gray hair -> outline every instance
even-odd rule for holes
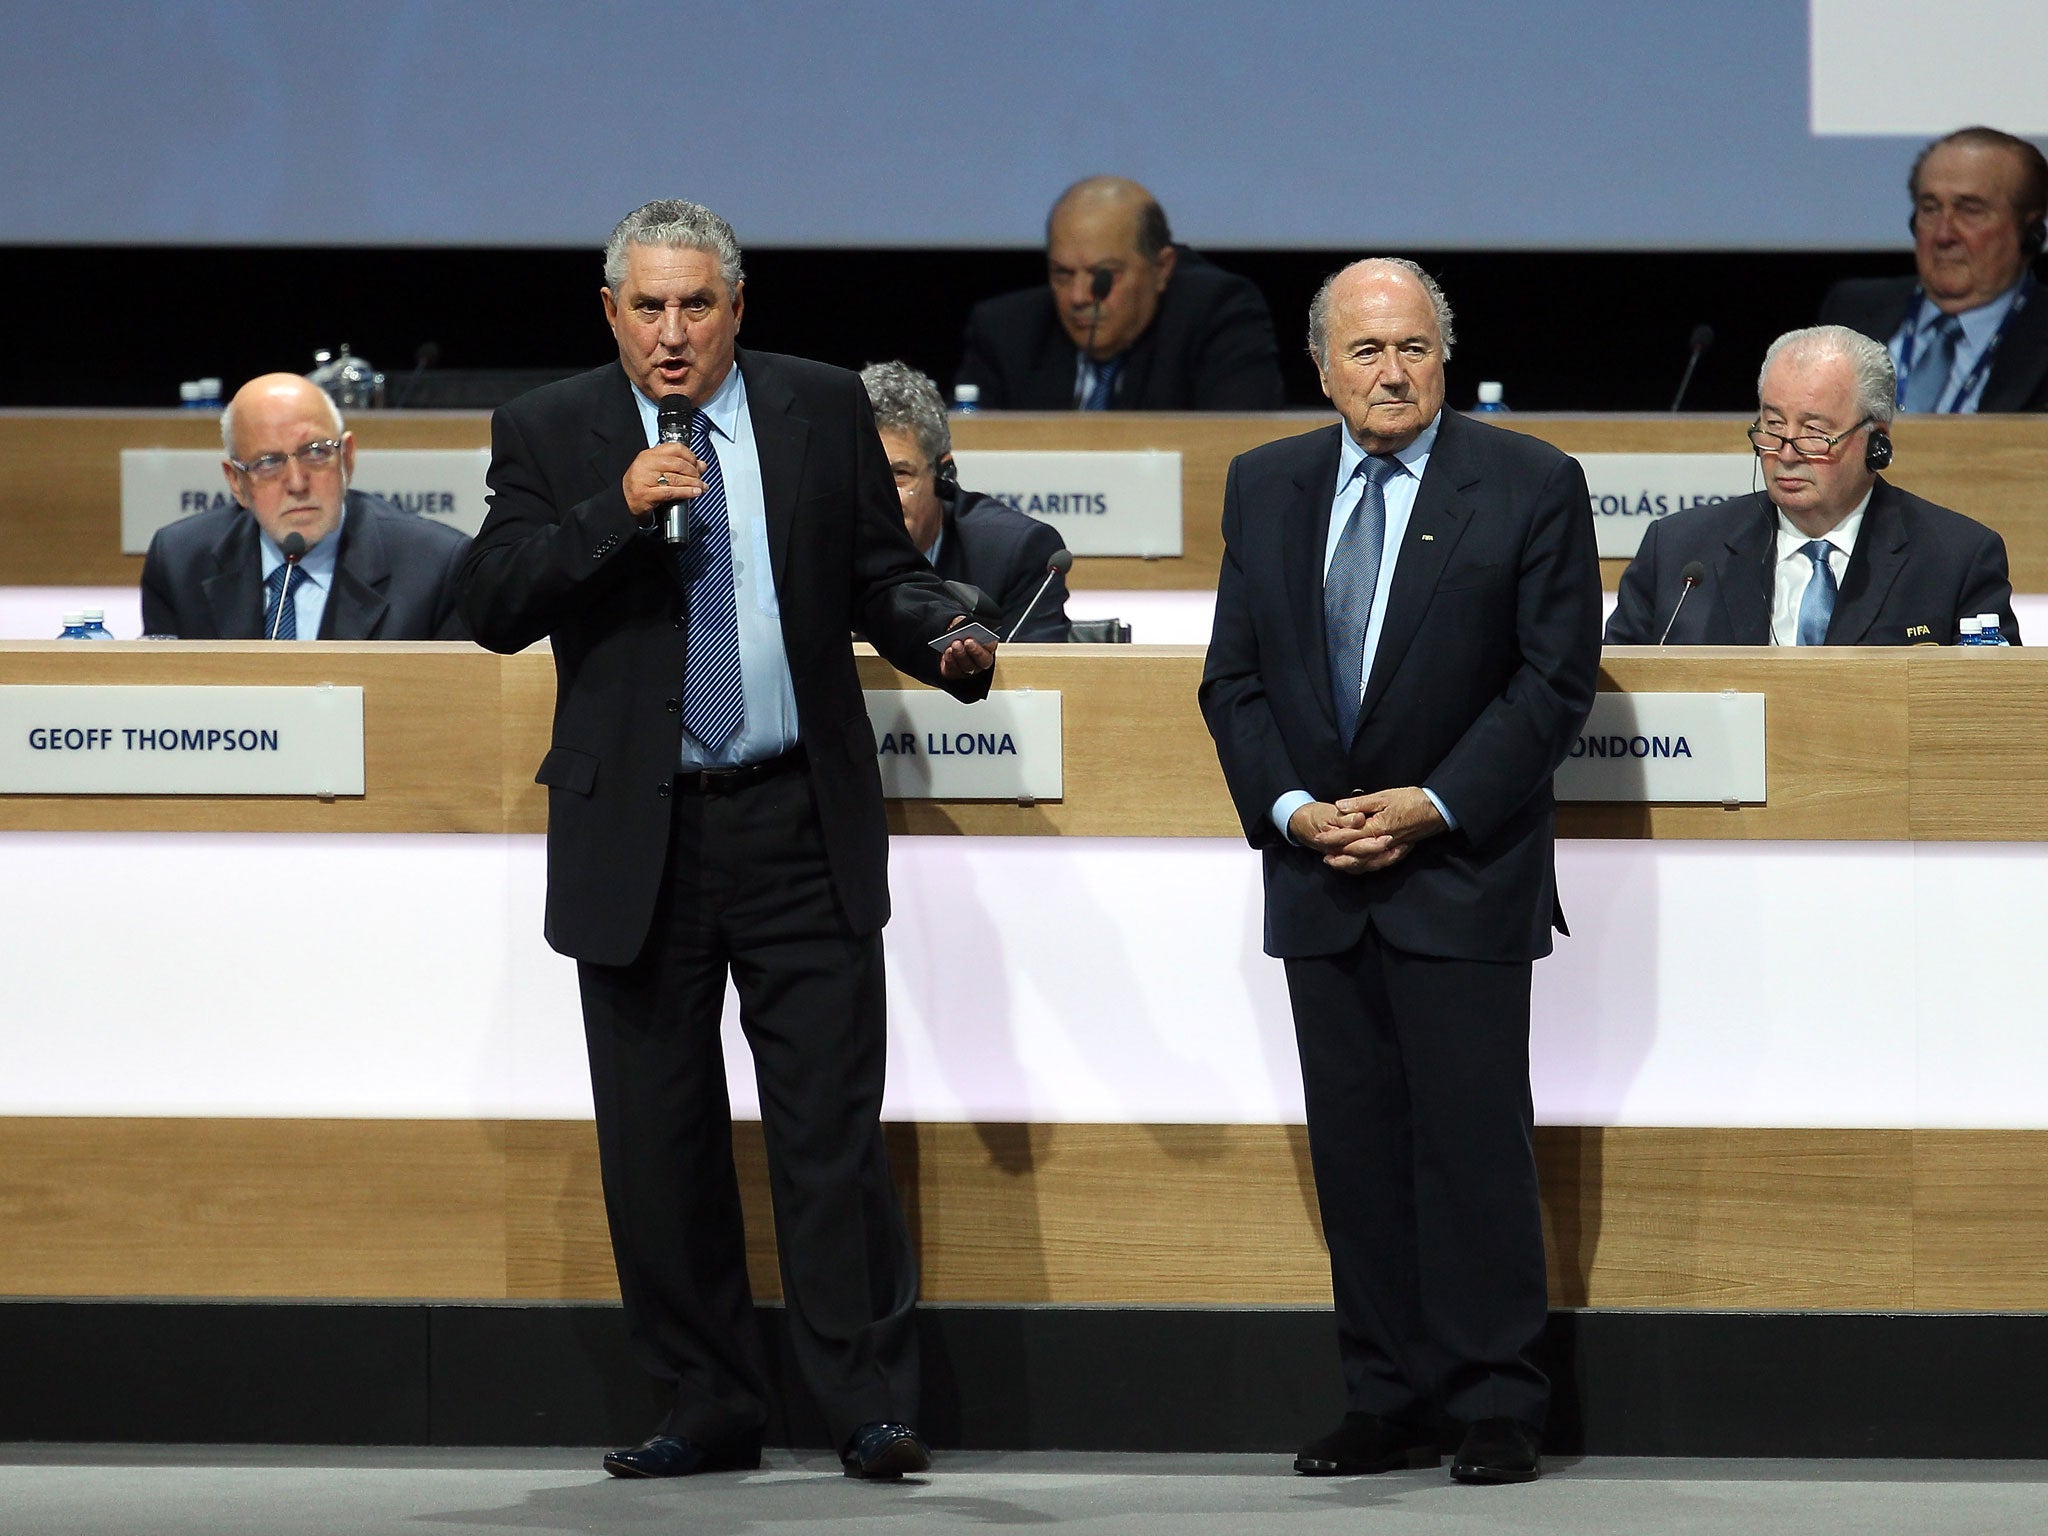
[[[1433,277],[1414,261],[1400,257],[1370,257],[1358,260],[1326,278],[1311,302],[1308,319],[1308,344],[1311,355],[1320,367],[1328,367],[1328,323],[1332,288],[1337,281],[1360,266],[1371,265],[1391,266],[1405,272],[1417,280],[1430,301],[1440,333],[1442,357],[1447,362],[1451,357],[1455,341],[1453,312],[1443,290]]]
[[[949,423],[943,399],[931,378],[899,360],[868,364],[860,373],[880,430],[910,432],[928,461],[935,464],[952,450]]]
[[[224,455],[231,461],[235,461],[237,457],[233,436],[234,401],[231,397],[220,418],[220,424]],[[346,430],[344,419],[331,394],[322,386],[314,385],[332,419],[335,435],[339,438]]]
[[[647,203],[624,217],[609,236],[604,253],[605,284],[617,295],[627,276],[629,245],[693,249],[716,257],[729,295],[737,294],[744,277],[741,250],[734,231],[724,219],[703,205],[683,200],[663,199]]]
[[[1896,371],[1887,346],[1845,326],[1824,325],[1791,331],[1779,336],[1768,348],[1757,380],[1760,403],[1764,378],[1781,355],[1806,364],[1840,356],[1850,362],[1854,375],[1857,414],[1884,426],[1894,419],[1896,396]]]

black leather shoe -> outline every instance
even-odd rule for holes
[[[658,1434],[634,1448],[607,1453],[602,1460],[605,1471],[618,1478],[668,1478],[707,1472],[757,1469],[761,1463],[759,1442],[730,1443],[722,1446],[704,1446],[683,1437]]]
[[[874,1421],[857,1429],[840,1454],[847,1476],[875,1480],[895,1479],[907,1473],[920,1473],[928,1470],[931,1464],[929,1450],[918,1434],[906,1424]]]
[[[1302,1447],[1293,1464],[1297,1473],[1313,1476],[1369,1475],[1399,1468],[1435,1467],[1441,1461],[1433,1432],[1418,1425],[1366,1412],[1348,1412],[1336,1430]]]
[[[1529,1483],[1539,1477],[1540,1436],[1532,1427],[1510,1418],[1492,1418],[1471,1423],[1451,1466],[1451,1477],[1458,1482],[1477,1484]]]

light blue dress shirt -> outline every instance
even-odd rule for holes
[[[1364,640],[1360,690],[1370,677],[1382,633],[1391,585],[1405,533],[1440,423],[1440,413],[1409,446],[1394,456],[1403,469],[1385,483],[1386,525],[1374,600]],[[1341,447],[1323,563],[1325,579],[1346,526],[1364,500],[1365,479],[1356,472],[1367,455],[1346,428],[1341,434]],[[1270,816],[1283,837],[1289,837],[1288,822],[1297,809],[1315,800],[1306,790],[1292,790],[1277,798]],[[1423,789],[1450,828],[1456,829],[1457,820],[1434,792]]]
[[[1977,364],[1996,339],[2022,285],[2017,283],[1990,302],[1957,314],[1963,330],[1950,370],[1949,381],[1936,400],[1936,412],[1976,412],[1991,370],[1987,367],[1971,378]],[[1913,359],[1925,359],[1933,339],[1933,328],[1943,314],[1924,293],[1917,309],[1903,322],[1889,343],[1890,354],[1904,381],[1909,341]],[[1953,391],[1966,380],[1971,387],[1958,398]]]
[[[684,770],[733,767],[768,760],[793,748],[801,740],[795,696],[780,624],[779,600],[773,582],[760,464],[741,371],[736,363],[702,410],[709,421],[713,448],[719,462],[731,535],[745,715],[740,729],[720,752],[709,752],[684,729],[678,764]],[[657,405],[636,389],[635,397],[649,446],[658,442]]]
[[[345,503],[341,517],[328,535],[308,550],[298,563],[298,573],[291,580],[291,597],[297,640],[317,640],[337,567],[339,550],[347,514]],[[261,574],[265,587],[261,595],[264,612],[268,607],[267,582],[284,560],[282,549],[259,527]]]

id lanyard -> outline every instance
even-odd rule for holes
[[[1997,330],[1983,349],[1958,388],[1952,393],[1946,413],[1955,414],[1987,375],[2003,336],[2027,303],[2034,286],[2034,274],[2030,270],[2025,273]],[[1897,375],[1895,406],[1903,407],[1921,328],[1918,318],[1925,290],[1915,287],[1907,312],[1916,318],[1905,339],[1902,358]]]

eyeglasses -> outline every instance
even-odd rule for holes
[[[1863,428],[1874,424],[1874,418],[1866,417],[1833,437],[1815,434],[1787,436],[1763,430],[1759,424],[1752,424],[1746,430],[1754,449],[1760,453],[1774,453],[1789,445],[1800,458],[1816,460],[1827,458],[1836,445]]]
[[[343,445],[339,438],[311,442],[290,453],[271,453],[262,455],[247,463],[231,458],[227,461],[236,468],[258,481],[272,480],[282,474],[290,461],[297,460],[307,471],[318,471],[338,461]]]

